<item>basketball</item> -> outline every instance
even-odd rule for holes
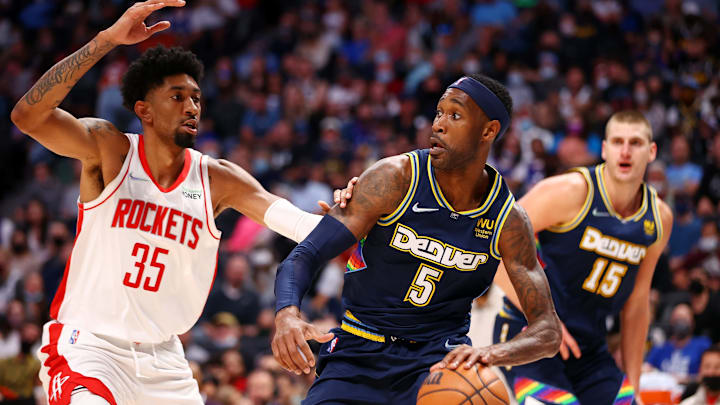
[[[506,405],[510,403],[506,389],[503,383],[491,368],[475,365],[468,370],[461,366],[454,370],[446,368],[429,374],[419,389],[416,405]]]

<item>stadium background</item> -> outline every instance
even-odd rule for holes
[[[119,47],[106,56],[78,83],[61,106],[77,116],[98,116],[129,132],[140,132],[139,122],[122,105],[118,83],[129,62],[154,44],[177,45],[193,50],[205,64],[201,131],[196,147],[206,154],[231,160],[251,172],[264,186],[305,210],[317,211],[317,199],[331,201],[332,191],[382,157],[425,146],[435,105],[445,86],[464,73],[482,72],[507,84],[515,103],[512,129],[495,145],[491,159],[519,197],[538,180],[571,167],[598,162],[605,121],[616,110],[636,107],[650,120],[659,149],[658,160],[649,167],[647,179],[674,210],[675,222],[669,248],[658,264],[651,299],[653,318],[647,348],[658,347],[669,337],[669,314],[678,304],[689,303],[694,322],[693,348],[661,366],[666,373],[649,372],[642,378],[649,386],[683,392],[683,384],[693,381],[700,349],[720,340],[720,257],[718,227],[720,192],[720,103],[718,7],[716,1],[568,0],[489,0],[326,1],[190,0],[185,8],[159,11],[153,20],[170,19],[172,28],[138,45]],[[19,132],[8,119],[13,105],[43,72],[113,23],[131,2],[116,0],[0,0],[0,361],[0,398],[43,396],[36,380],[37,360],[27,355],[37,347],[41,329],[71,249],[75,228],[79,164],[57,156]],[[282,372],[270,355],[274,269],[293,245],[235,213],[225,213],[216,220],[223,233],[217,279],[201,321],[182,338],[207,404],[298,404],[313,379]],[[324,268],[303,308],[305,315],[328,328],[337,322],[344,262],[338,258]],[[616,351],[618,335],[610,335],[611,349]]]

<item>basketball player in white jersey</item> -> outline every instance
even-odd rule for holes
[[[77,118],[58,107],[76,82],[104,55],[118,45],[138,43],[171,25],[165,20],[147,28],[143,21],[154,11],[168,6],[181,7],[186,3],[181,0],[151,0],[134,4],[110,27],[45,73],[15,106],[11,118],[18,128],[55,153],[82,161],[77,237],[60,286],[51,306],[52,321],[44,326],[40,376],[51,404],[203,404],[177,335],[189,330],[200,316],[215,276],[220,233],[214,225],[214,216],[230,207],[296,241],[302,240],[319,221],[320,216],[310,215],[266,191],[250,174],[228,161],[212,159],[192,149],[201,113],[201,92],[198,85],[203,66],[188,50],[152,48],[132,64],[124,77],[122,91],[125,105],[136,113],[142,122],[143,134],[124,134],[107,121],[94,118]],[[328,341],[333,335],[315,331],[315,340]]]

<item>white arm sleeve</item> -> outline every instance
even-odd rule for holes
[[[322,216],[308,213],[295,206],[287,200],[280,198],[271,204],[266,211],[263,219],[268,228],[282,235],[299,243],[315,228],[322,218]]]

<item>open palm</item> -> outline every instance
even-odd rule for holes
[[[148,0],[148,1],[136,3],[132,6],[110,27],[106,30],[108,39],[116,44],[122,44],[126,45],[135,44],[143,41],[158,32],[166,29],[170,27],[170,21],[161,21],[149,27],[143,22],[149,15],[155,11],[165,7],[181,7],[185,5],[185,0]]]

